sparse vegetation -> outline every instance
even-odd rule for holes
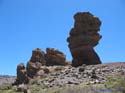
[[[0,86],[0,90],[7,90],[12,88],[12,85],[10,84],[4,84]]]
[[[32,83],[27,85],[29,90],[30,90],[30,93],[106,93],[104,92],[111,93],[125,93],[125,77],[122,75],[116,75],[118,76],[114,75],[116,76],[109,76],[104,84],[104,86],[102,87],[99,86],[95,87],[91,86],[93,85],[88,85],[88,83],[86,82],[81,83],[80,85],[64,86],[60,88],[52,88],[48,89],[41,84],[38,84],[38,82],[35,82],[38,80],[34,80],[36,81]],[[24,93],[22,92],[18,92],[15,90],[14,89],[9,83],[9,85],[5,84],[5,85],[0,86],[0,93]]]
[[[115,65],[113,68],[112,64],[110,65],[106,65],[105,67],[102,65],[87,66],[83,66],[76,68],[68,67],[68,65],[65,69],[63,66],[56,66],[56,71],[53,73],[46,74],[46,77],[34,77],[32,80],[31,78],[28,84],[23,84],[13,85],[12,87],[11,83],[1,83],[0,86],[0,93],[125,93],[125,77],[124,70],[123,66]],[[93,69],[95,69],[95,74],[99,77],[97,78],[92,78],[93,74]],[[80,68],[84,68],[84,70],[79,70]],[[4,80],[6,79],[3,76]],[[55,70],[55,68],[51,70]],[[8,78],[7,80],[9,80]],[[2,82],[2,79],[1,80]],[[24,92],[25,91],[27,92]]]
[[[125,76],[123,75],[114,75],[116,76],[111,76],[107,78],[107,80],[105,84],[105,87],[110,90],[122,93],[125,93]]]

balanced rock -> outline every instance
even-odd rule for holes
[[[98,43],[102,36],[100,35],[99,35],[98,31],[100,30],[101,22],[98,18],[92,15],[91,13],[87,12],[82,13],[80,12],[81,13],[76,13],[74,17],[75,21],[74,26],[71,30],[70,32],[70,36],[67,38],[67,42],[69,42],[69,45],[68,45],[71,52],[73,58],[72,62],[72,66],[79,66],[83,64],[90,65],[96,64],[100,64],[101,63],[100,59],[94,50],[93,47],[95,47]]]
[[[27,71],[26,70],[24,64],[23,65],[22,63],[18,65],[17,68],[17,78],[15,83],[18,84],[20,84],[25,83],[23,84],[28,83]]]
[[[60,51],[53,48],[47,48],[46,51],[46,64],[47,66],[60,65],[66,65],[66,56],[61,52]]]

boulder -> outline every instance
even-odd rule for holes
[[[42,65],[40,62],[34,62],[36,63],[32,62],[28,62],[27,65],[26,70],[27,68],[27,73],[28,77],[33,78],[37,75],[37,73],[40,69]]]
[[[60,52],[60,51],[53,48],[47,48],[46,51],[46,64],[47,66],[60,65],[67,65],[66,60],[66,55],[65,57],[64,53]]]
[[[36,63],[34,62],[39,62],[44,65],[45,65],[46,62],[45,57],[45,53],[39,48],[36,49],[32,51],[32,55],[30,61]]]
[[[101,62],[99,57],[95,51],[94,48],[98,43],[102,36],[97,32],[100,30],[101,22],[98,18],[92,15],[91,13],[87,12],[82,13],[80,12],[81,13],[76,13],[74,16],[75,21],[74,26],[71,30],[70,32],[70,36],[67,38],[67,42],[70,44],[68,45],[71,52],[73,58],[72,62],[72,66],[79,66],[83,64],[90,65],[96,64],[100,64]]]
[[[17,92],[19,92],[28,93],[28,89],[26,85],[22,84],[17,87]]]
[[[43,77],[45,73],[44,72],[43,70],[39,70],[36,74],[37,77],[40,77],[38,76]]]

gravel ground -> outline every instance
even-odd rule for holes
[[[110,75],[118,74],[120,73],[125,75],[125,62],[119,62],[115,63],[109,63],[105,64],[93,65],[86,66],[84,65],[76,68],[69,66],[65,66],[60,68],[63,70],[59,71],[56,71],[58,72],[48,74],[46,79],[42,79],[40,82],[46,86],[48,87],[57,86],[63,86],[65,84],[73,84],[77,85],[78,84],[87,81],[85,82],[92,83],[99,83],[105,81],[105,77],[109,76]],[[16,77],[16,76],[0,75],[0,85],[4,84],[5,83],[13,83],[15,81]]]
[[[11,84],[12,83],[15,81],[16,77],[17,76],[12,76],[4,75],[0,75],[0,85],[7,83]]]
[[[108,76],[121,74],[124,75],[125,75],[125,63],[120,62],[118,63],[110,63],[106,64],[92,65],[87,66],[85,65],[80,66],[76,68],[69,66],[60,67],[62,70],[48,74],[47,77],[47,78],[40,80],[39,83],[40,83],[47,87],[47,88],[51,88],[52,87],[57,86],[61,87],[68,84],[69,85],[79,85],[81,83],[86,82],[88,84],[103,84],[107,78]]]

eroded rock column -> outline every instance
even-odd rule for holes
[[[78,13],[77,12],[74,16],[75,21],[74,26],[71,30],[70,32],[70,36],[67,38],[67,42],[70,44],[68,45],[71,52],[73,58],[72,62],[72,66],[79,66],[83,64],[91,65],[94,64],[99,64],[101,63],[100,59],[97,54],[94,50],[94,48],[98,43],[102,36],[98,33],[100,29],[101,23],[101,22],[98,17],[93,16],[91,13],[87,12],[80,13],[82,12]]]

